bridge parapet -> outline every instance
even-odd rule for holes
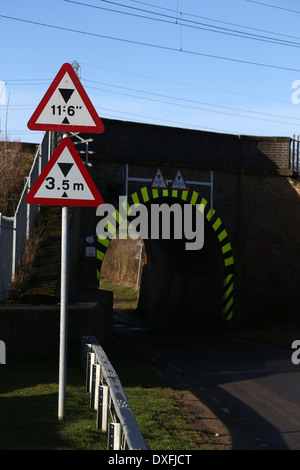
[[[291,145],[292,139],[288,137],[273,137],[224,134],[136,123],[104,119],[105,129],[104,134],[89,136],[95,140],[90,145],[90,150],[95,151],[94,160],[152,166],[165,166],[203,169],[229,171],[240,171],[277,173],[278,171],[291,169]]]
[[[104,120],[106,132],[94,139],[90,149],[96,152],[91,159],[91,173],[105,202],[118,206],[119,196],[126,195],[126,166],[130,167],[130,177],[153,179],[157,168],[161,168],[166,179],[172,180],[179,168],[186,181],[210,181],[210,175],[213,170],[213,205],[225,226],[230,240],[235,263],[235,318],[241,315],[246,319],[281,319],[283,310],[290,319],[297,316],[300,305],[298,290],[300,279],[300,186],[296,178],[294,160],[296,155],[291,152],[292,139],[285,137],[265,137],[229,135],[109,120]],[[210,202],[209,188],[189,185],[189,191],[195,191]],[[131,180],[128,185],[128,195],[140,190],[145,183]],[[217,258],[218,245],[211,242],[211,251]],[[211,271],[211,276],[218,275]]]

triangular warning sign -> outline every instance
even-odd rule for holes
[[[171,188],[173,190],[187,190],[187,187],[180,170],[178,170],[174,179],[172,183]]]
[[[160,168],[158,168],[156,172],[155,176],[151,184],[151,188],[154,189],[167,189],[167,184],[163,176],[162,172]]]
[[[71,64],[65,63],[60,69],[52,83],[38,106],[28,122],[28,129],[33,130],[69,132],[102,133],[104,130],[104,126],[83,87]]]
[[[92,179],[75,148],[70,138],[64,138],[59,145],[51,158],[30,190],[26,198],[27,203],[32,204],[70,206],[100,206],[103,202],[103,198],[99,193]]]

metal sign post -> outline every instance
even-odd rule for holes
[[[63,420],[65,416],[66,379],[67,373],[67,334],[68,312],[68,288],[69,266],[69,207],[65,205],[62,209],[62,221],[61,226],[62,230],[61,237],[61,287],[60,310],[60,336],[59,359],[59,385],[58,408],[58,419]]]
[[[29,204],[54,205],[62,206],[61,237],[61,277],[60,310],[59,368],[58,419],[62,421],[65,417],[65,409],[67,366],[67,342],[68,308],[69,249],[69,206],[81,206],[96,207],[102,204],[103,200],[72,142],[68,137],[68,132],[76,133],[83,132],[100,133],[104,132],[104,126],[95,109],[90,101],[73,68],[70,64],[66,63],[62,66],[28,123],[28,128],[32,130],[55,131],[64,133],[62,141],[59,145],[27,195],[25,200]],[[86,149],[86,165],[87,163],[88,149]]]
[[[69,265],[69,206],[63,206],[61,213],[61,281],[60,304],[60,331],[59,354],[59,382],[58,405],[58,420],[64,420],[65,414],[66,383],[67,371],[67,332],[68,310],[68,287]],[[68,134],[64,134],[63,138],[68,137]]]
[[[142,259],[142,251],[143,249],[141,241],[139,239],[136,246],[138,246],[140,248],[138,253],[135,255],[135,259],[139,260],[138,272],[137,277],[136,289],[138,289],[140,276],[141,263]]]

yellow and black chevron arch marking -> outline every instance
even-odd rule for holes
[[[129,208],[133,205],[137,206],[162,197],[170,197],[180,199],[195,206],[199,204],[199,210],[204,210],[204,216],[214,231],[219,243],[223,258],[224,267],[223,294],[223,316],[226,320],[230,320],[233,315],[233,297],[234,275],[234,259],[231,246],[227,232],[222,221],[215,211],[210,208],[207,200],[201,197],[198,192],[191,190],[184,191],[152,189],[148,187],[144,187],[129,196],[127,202],[127,212],[129,215]],[[98,236],[97,245],[97,273],[98,281],[100,278],[100,272],[105,253],[110,241],[105,234]],[[112,237],[116,232],[123,219],[116,209],[113,215],[116,221],[115,226],[108,223],[106,227]]]

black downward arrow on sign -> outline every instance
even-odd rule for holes
[[[73,163],[57,163],[62,172],[65,177],[66,177],[73,165]]]
[[[68,102],[74,91],[74,89],[68,89],[62,88],[58,88],[58,89],[62,96],[66,104]]]

